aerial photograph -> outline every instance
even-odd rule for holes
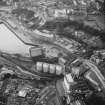
[[[0,105],[105,105],[105,0],[0,0]]]

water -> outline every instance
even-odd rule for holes
[[[30,46],[26,45],[19,39],[15,36],[13,32],[8,29],[4,24],[0,24],[0,50],[10,53],[15,53],[24,54],[28,54],[29,52],[29,50]]]

